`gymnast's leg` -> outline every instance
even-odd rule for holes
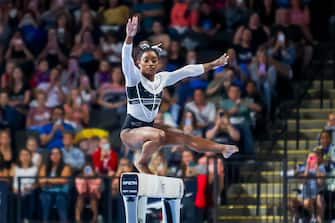
[[[135,164],[139,171],[146,173],[151,173],[148,167],[148,162],[149,164],[151,156],[155,151],[159,150],[162,145],[165,144],[165,131],[151,127],[140,127],[138,128],[130,129],[126,129],[122,130],[120,135],[122,142],[126,145],[131,148],[136,148],[141,149],[141,154],[140,158],[136,164]]]
[[[221,153],[226,157],[236,152],[238,152],[238,148],[236,146],[232,145],[228,145],[216,143],[208,139],[202,137],[194,136],[186,134],[179,130],[174,128],[168,127],[164,125],[156,125],[155,123],[155,127],[160,129],[164,131],[165,133],[165,144],[170,144],[185,145],[189,147],[197,152],[203,153],[206,152],[212,152]]]

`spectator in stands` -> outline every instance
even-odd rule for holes
[[[201,1],[198,10],[197,15],[198,13],[197,23],[191,27],[194,33],[191,34],[191,35],[193,39],[197,39],[197,43],[198,47],[204,47],[208,46],[212,47],[220,45],[222,45],[222,34],[220,31],[221,29],[220,18],[219,16],[209,3],[208,1]]]
[[[78,87],[79,85],[80,78],[83,73],[83,71],[80,67],[78,61],[79,60],[75,57],[70,57],[68,60],[67,68],[62,71],[61,76],[61,84],[64,86],[66,86],[66,88],[71,89]]]
[[[2,163],[6,169],[10,170],[12,163],[14,159],[13,154],[14,156],[14,151],[12,147],[11,146],[11,141],[10,134],[8,130],[1,130],[0,133],[0,155],[2,158]]]
[[[166,176],[168,172],[168,166],[167,161],[163,153],[159,151],[155,153],[152,156],[148,166],[150,171],[155,175]]]
[[[182,54],[182,48],[177,40],[172,40],[170,44],[170,48],[168,50],[168,61],[166,67],[164,68],[168,70],[166,71],[172,71],[183,66],[185,62],[185,59]]]
[[[175,1],[170,12],[170,33],[171,33],[173,37],[177,37],[182,36],[186,34],[191,31],[191,28],[196,24],[197,18],[197,12],[196,8],[197,4],[192,4],[192,2],[188,0],[185,0],[181,1]]]
[[[258,3],[255,8],[259,13],[260,19],[263,24],[269,27],[270,26],[274,23],[275,17],[275,10],[276,8],[275,1],[271,0],[263,0]]]
[[[251,64],[250,65],[249,69],[250,71],[251,79],[255,81],[257,86],[258,91],[263,95],[264,101],[266,107],[266,111],[269,117],[272,111],[272,107],[273,99],[276,93],[275,88],[276,90],[277,71],[275,67],[269,63],[265,48],[259,48],[257,52],[255,61]]]
[[[215,153],[210,152],[206,152],[205,154],[198,159],[197,166],[197,173],[200,174],[207,174],[207,183],[206,188],[207,194],[206,198],[208,202],[210,207],[215,203],[220,204],[221,197],[221,193],[224,188],[224,166],[222,161],[223,160],[216,157],[215,158]],[[218,195],[217,200],[212,201],[214,200],[211,196],[213,193],[212,188],[213,190],[213,183],[215,183],[215,181],[218,182]],[[215,160],[213,159],[217,159],[217,173],[218,178],[215,177],[214,170],[214,164]]]
[[[93,91],[90,84],[89,79],[87,75],[81,75],[80,80],[79,87],[78,89],[83,100],[83,104],[84,103],[88,105],[91,105],[95,98],[95,91]]]
[[[297,54],[295,45],[294,45],[292,41],[288,39],[284,31],[279,30],[273,38],[275,43],[271,44],[271,45],[268,51],[269,55],[273,57],[277,60],[285,64],[292,65],[295,63]]]
[[[66,103],[64,104],[65,118],[65,122],[73,126],[74,129],[78,130],[82,129],[89,124],[89,105],[85,104],[83,99],[78,89],[76,89],[76,88],[71,90],[69,95],[68,95]]]
[[[3,90],[1,90],[0,93],[0,125],[3,129],[3,127],[8,127],[12,129],[13,130],[17,128],[18,128],[19,124],[20,124],[18,118],[19,120],[20,115],[16,109],[10,105],[9,104],[9,96],[7,91]]]
[[[119,64],[121,63],[121,59],[122,43],[119,39],[119,33],[110,31],[104,35],[100,40],[100,46],[103,53],[108,62],[113,65]]]
[[[264,104],[262,96],[258,90],[256,84],[253,80],[250,80],[246,82],[245,93],[245,99],[254,103],[259,106],[257,110],[252,110],[250,114],[253,128],[254,128],[256,135],[259,133],[264,133],[263,131],[266,119],[264,119]]]
[[[84,7],[86,6],[82,6],[81,11],[80,21],[77,24],[77,29],[75,33],[76,33],[75,40],[79,37],[81,40],[84,32],[89,32],[91,35],[91,40],[97,43],[100,36],[100,31],[99,27],[96,23],[96,19],[95,12],[90,10],[91,9]]]
[[[84,29],[84,31],[78,34],[75,38],[75,42],[73,48],[71,49],[70,56],[74,56],[77,57],[80,65],[82,67],[86,74],[92,77],[97,68],[98,64],[98,62],[101,58],[101,54],[100,50],[96,45],[94,41],[93,36],[91,31],[87,29]]]
[[[313,37],[309,28],[310,20],[310,12],[307,4],[303,5],[303,3],[299,0],[291,0],[290,3],[291,3],[291,7],[289,12],[290,16],[290,20],[291,24],[296,25],[298,25],[301,29],[306,39],[311,42],[313,41]]]
[[[124,77],[120,66],[117,66],[113,68],[111,73],[109,74],[111,81],[105,83],[101,85],[99,85],[98,93],[97,104],[101,106],[102,109],[111,112],[113,112],[116,116],[115,118],[119,120],[117,121],[121,124],[124,119],[126,111],[126,91],[124,83]]]
[[[27,109],[30,102],[31,92],[29,88],[26,83],[25,83],[22,69],[20,67],[16,67],[13,71],[12,78],[12,83],[9,87],[9,91],[10,99],[9,104],[22,113],[25,113]]]
[[[46,161],[42,166],[39,171],[39,183],[41,186],[41,190],[40,197],[42,212],[42,218],[44,222],[50,221],[49,217],[50,209],[55,206],[57,210],[59,216],[60,222],[67,222],[68,216],[68,196],[69,186],[67,177],[71,177],[71,168],[64,163],[63,157],[61,149],[56,147],[52,147]],[[45,178],[47,177],[53,177],[51,178]],[[56,178],[60,176],[62,178]]]
[[[325,127],[325,130],[327,130],[331,132],[332,144],[335,145],[335,112],[333,112],[328,114],[328,120]]]
[[[102,13],[102,22],[103,26],[101,28],[106,31],[112,30],[117,31],[119,31],[121,26],[126,24],[128,17],[129,19],[130,11],[127,5],[123,4],[121,1],[117,0],[108,0],[107,2],[106,0],[106,5],[102,10],[101,15]]]
[[[32,130],[36,130],[38,131],[43,125],[47,124],[50,120],[51,115],[51,111],[46,105],[46,94],[44,91],[40,90],[36,90],[35,93],[35,98],[30,105],[30,107],[28,113],[26,117],[26,128]]]
[[[8,177],[10,176],[9,173],[10,172],[6,164],[6,161],[5,161],[3,156],[1,152],[0,155],[0,177]],[[4,180],[2,179],[0,179],[0,182]]]
[[[107,60],[103,60],[100,62],[99,69],[94,75],[94,86],[97,90],[102,84],[109,82],[111,80],[110,76],[111,78],[110,72],[111,74],[111,69],[109,64]]]
[[[251,125],[250,114],[251,110],[258,110],[259,108],[257,105],[241,98],[241,95],[239,86],[232,84],[228,89],[228,99],[224,99],[221,103],[221,107],[230,117],[230,121],[239,131],[241,135],[242,143],[242,147],[245,154],[254,154],[253,142],[253,138],[251,130]]]
[[[144,32],[149,33],[151,28],[154,21],[157,20],[163,21],[164,16],[168,16],[164,14],[164,1],[160,0],[154,1],[149,0],[145,0],[141,2],[136,2],[133,6],[133,12],[141,17],[141,28],[142,30],[142,27]]]
[[[12,81],[13,73],[14,69],[16,68],[16,64],[11,60],[7,60],[6,64],[5,65],[5,70],[3,74],[1,76],[1,89],[7,89],[9,88]]]
[[[39,152],[42,152],[40,148],[39,147],[38,139],[34,136],[29,136],[26,141],[26,146],[27,150],[31,153],[32,158],[32,164],[38,168],[39,168],[42,162],[42,158],[43,158],[41,153]]]
[[[10,41],[9,46],[5,55],[5,59],[8,60],[10,59],[11,60],[15,61],[16,64],[25,64],[32,61],[34,58],[33,54],[30,51],[27,47],[24,41],[20,32],[21,31],[16,31],[12,36],[12,37]]]
[[[155,22],[154,20],[152,27],[151,34],[149,37],[150,42],[154,44],[157,44],[162,43],[162,45],[161,47],[166,50],[170,48],[171,38],[165,31],[163,25],[161,21],[156,20]]]
[[[63,142],[64,148],[63,146],[62,150],[64,161],[64,163],[70,167],[72,168],[73,174],[76,174],[81,171],[83,166],[85,163],[85,156],[83,152],[78,148],[73,145],[74,139],[74,132],[70,131],[67,131],[63,133]]]
[[[231,0],[227,0],[226,6],[223,12],[225,24],[225,28],[227,31],[228,36],[233,36],[232,34],[233,30],[234,30],[240,25],[247,22],[248,13],[249,13],[244,1]],[[230,42],[232,38],[228,38]]]
[[[56,147],[58,148],[62,148],[63,146],[63,137],[64,131],[72,131],[74,130],[72,126],[64,122],[64,109],[61,107],[55,107],[52,112],[51,121],[47,124],[46,124],[41,128],[40,137],[42,146],[43,146],[49,149]]]
[[[21,218],[25,222],[32,219],[33,215],[36,205],[35,199],[35,195],[34,191],[36,187],[36,177],[38,173],[38,167],[33,164],[32,159],[32,155],[30,151],[26,149],[21,149],[19,153],[18,159],[18,163],[12,167],[11,175],[13,178],[13,187],[14,193],[20,195],[21,205],[22,205],[21,214]],[[22,177],[19,184],[19,177]],[[25,177],[33,177],[31,178],[23,178]],[[20,189],[20,194],[18,193]],[[19,187],[20,184],[20,188]]]
[[[55,67],[59,64],[65,64],[67,59],[65,55],[62,51],[57,39],[57,30],[54,28],[50,28],[48,31],[48,37],[47,42],[44,48],[41,52],[38,57],[40,59],[44,58],[47,60],[50,67],[50,68],[54,68]]]
[[[211,102],[206,101],[206,98],[205,93],[203,89],[195,89],[193,97],[193,101],[189,102],[185,105],[185,111],[189,111],[193,113],[194,114],[195,122],[195,127],[199,133],[198,134],[202,135],[202,131],[210,124],[214,122],[215,120],[216,109],[214,104]]]
[[[80,8],[76,9],[73,14],[74,19],[76,24],[79,24],[81,21],[83,16],[84,17],[88,17],[89,18],[85,20],[91,21],[86,24],[88,24],[92,22],[91,20],[97,16],[97,14],[95,10],[91,9],[89,4],[87,3],[89,2],[81,2]]]
[[[275,22],[272,26],[272,36],[276,36],[279,32],[283,32],[288,40],[288,41],[292,41],[293,43],[297,43],[304,38],[300,27],[292,24],[290,22],[290,13],[288,9],[284,8],[280,8],[276,10],[275,21]]]
[[[319,143],[322,149],[321,149],[323,157],[323,159],[329,163],[331,161],[335,162],[335,145],[332,144],[331,132],[330,134],[330,132],[326,130],[322,130],[319,137]]]
[[[210,100],[216,104],[218,104],[222,99],[227,97],[227,92],[229,87],[232,83],[234,79],[234,70],[229,67],[223,68],[225,67],[218,67],[213,71],[214,77],[214,78],[209,84],[206,90],[206,93]]]
[[[56,30],[57,41],[61,51],[62,51],[63,54],[68,55],[70,48],[72,44],[73,33],[72,32],[73,26],[72,28],[71,18],[68,14],[64,13],[60,13],[57,18],[57,23],[55,28]]]
[[[260,18],[258,13],[256,12],[254,12],[250,15],[248,23],[248,27],[250,30],[252,34],[251,43],[251,48],[255,51],[261,46],[267,43],[269,39],[270,35],[270,31],[268,27],[261,24]]]
[[[45,83],[49,82],[50,77],[49,76],[49,64],[47,60],[45,59],[41,59],[38,63],[35,73],[34,72],[33,76],[30,81],[31,88],[34,88],[43,83]]]
[[[315,222],[323,222],[324,210],[324,201],[323,197],[320,193],[322,190],[324,185],[324,181],[322,178],[316,179],[310,178],[312,179],[304,179],[302,190],[300,196],[297,198],[293,198],[289,199],[289,209],[292,214],[294,218],[294,223],[299,217],[299,208],[301,206],[309,211],[312,216],[312,220]],[[310,153],[307,158],[306,163],[304,170],[297,170],[297,174],[299,174],[305,177],[321,177],[325,176],[326,170],[325,172],[325,167],[323,164],[322,153],[320,150],[316,150]]]
[[[117,168],[118,160],[118,155],[116,151],[112,148],[107,137],[101,137],[99,147],[93,152],[92,157],[93,166],[95,170],[98,174],[101,174],[110,176],[114,176]]]
[[[223,144],[233,144],[238,145],[238,143],[240,139],[240,134],[239,132],[230,122],[228,114],[223,111],[224,110],[219,110],[219,111],[216,116],[215,124],[212,125],[206,132],[206,138],[213,140],[216,142]]]
[[[75,181],[76,189],[78,193],[75,209],[75,218],[77,222],[81,222],[82,217],[81,217],[85,202],[85,198],[89,197],[90,208],[92,212],[93,216],[92,217],[91,222],[97,222],[98,214],[98,203],[101,196],[101,190],[102,182],[95,171],[94,172],[94,168],[91,163],[92,162],[87,162],[84,166],[81,172]],[[85,178],[85,177],[89,177],[90,178]]]
[[[183,207],[184,207],[184,211],[182,213],[182,219],[183,219],[185,223],[199,222],[203,219],[198,218],[199,216],[197,211],[198,211],[195,205],[195,201],[197,190],[197,171],[196,164],[193,152],[190,150],[183,150],[181,154],[181,165],[182,175],[181,175],[185,180],[185,195],[182,201]]]
[[[53,108],[57,106],[59,106],[63,103],[64,103],[65,96],[68,92],[68,89],[64,86],[61,85],[60,78],[60,70],[57,68],[52,68],[50,72],[50,81],[48,82],[42,83],[37,86],[38,91],[39,90],[43,90],[47,95],[47,106],[51,108]]]
[[[240,26],[235,33],[233,41],[234,47],[234,48],[236,52],[237,61],[242,71],[247,74],[249,73],[247,67],[251,62],[255,51],[251,47],[252,38],[252,34],[250,30],[244,26]]]

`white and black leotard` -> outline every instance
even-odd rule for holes
[[[142,75],[139,69],[135,64],[132,57],[132,51],[133,45],[124,43],[122,50],[122,69],[125,77],[127,97],[127,116],[122,129],[143,127],[144,126],[152,126],[155,118],[158,112],[162,97],[163,88],[174,84],[180,80],[185,79],[183,78],[198,76],[205,72],[202,64],[194,65],[188,65],[182,68],[172,72],[165,72],[167,71],[160,72],[155,75],[154,81],[150,81]]]

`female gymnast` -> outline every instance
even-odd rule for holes
[[[140,54],[137,60],[138,68],[135,64],[132,58],[133,38],[136,34],[138,26],[138,17],[132,17],[128,22],[126,28],[126,38],[122,50],[122,67],[126,82],[127,100],[127,116],[122,128],[120,135],[122,142],[128,147],[133,149],[142,148],[141,154],[136,166],[140,172],[150,173],[148,166],[151,155],[163,145],[168,145],[173,144],[184,145],[198,152],[205,152],[210,151],[222,154],[226,158],[239,150],[236,146],[219,144],[209,140],[199,137],[192,136],[184,133],[179,130],[161,125],[157,125],[153,123],[158,112],[161,101],[163,88],[174,84],[184,78],[198,76],[210,70],[214,67],[227,64],[229,59],[225,54],[219,58],[209,63],[194,65],[188,65],[173,72],[162,72],[156,73],[159,62],[159,47],[146,44],[142,44]]]

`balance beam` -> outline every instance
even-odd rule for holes
[[[184,185],[182,180],[177,178],[159,176],[141,173],[125,173],[121,175],[120,186],[120,190],[123,197],[126,215],[126,222],[129,223],[139,223],[137,222],[145,223],[145,219],[147,198],[158,198],[162,199],[163,218],[163,222],[180,223],[180,203],[184,193]],[[169,218],[167,212],[172,213]],[[170,211],[166,210],[170,208]]]

